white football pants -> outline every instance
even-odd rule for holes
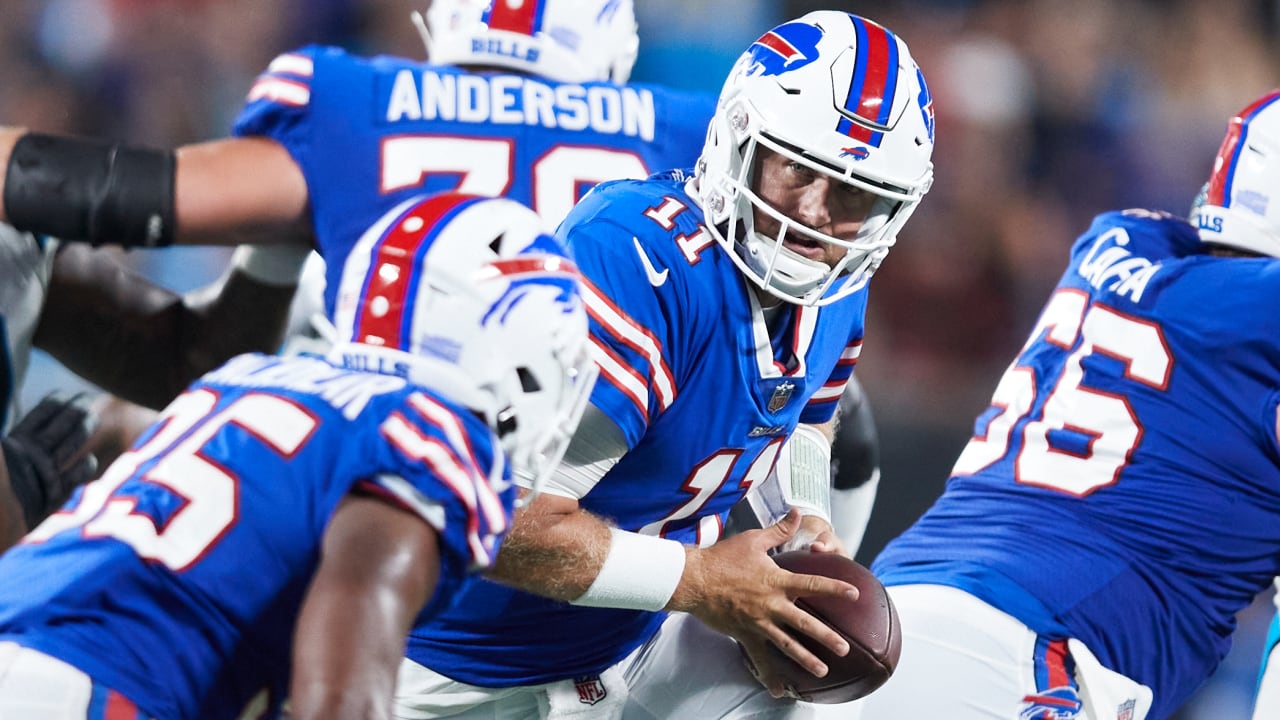
[[[489,689],[459,683],[406,659],[401,665],[396,694],[396,716],[402,720],[449,718],[456,720],[680,720],[713,720],[718,717],[739,720],[797,720],[808,717],[805,703],[773,699],[748,671],[735,642],[684,613],[672,613],[655,637],[601,677],[601,688],[583,687],[571,681],[515,688]]]
[[[0,642],[0,720],[96,720],[108,717],[136,719],[143,717],[129,700],[115,692],[94,684],[88,675],[65,662],[12,642]]]
[[[1151,706],[1151,689],[1100,665],[1086,646],[1073,639],[1057,645],[1056,652],[1067,651],[1076,671],[1068,675],[1063,655],[1047,658],[1043,642],[1021,622],[961,590],[936,585],[907,585],[888,588],[903,627],[902,657],[894,674],[883,687],[862,700],[843,706],[816,706],[820,720],[901,720],[905,718],[946,718],[950,720],[1118,720],[1144,720]]]

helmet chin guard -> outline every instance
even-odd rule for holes
[[[930,94],[904,43],[889,31],[867,20],[843,12],[818,11],[767,32],[740,57],[725,84],[697,168],[695,191],[706,212],[711,234],[744,273],[761,289],[786,301],[806,305],[825,305],[858,291],[880,265],[901,228],[932,183],[933,114]],[[756,185],[762,147],[839,184],[872,194],[875,199],[854,238],[840,238],[819,231],[769,205]],[[844,249],[842,257],[832,265],[805,257],[783,246],[782,239],[788,236]],[[781,226],[772,236],[757,232],[755,219],[762,214]]]

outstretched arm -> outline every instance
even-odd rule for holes
[[[296,625],[290,693],[291,717],[298,719],[391,717],[396,674],[412,621],[433,594],[440,570],[437,532],[418,516],[379,499],[354,495],[345,500],[333,517],[324,536],[321,564],[307,594]]]
[[[58,250],[47,299],[33,343],[86,379],[123,398],[148,407],[161,408],[196,378],[237,354],[251,351],[274,352],[282,341],[289,306],[306,252],[300,249],[281,264],[287,270],[271,281],[254,276],[263,274],[241,260],[259,251],[241,248],[223,277],[213,284],[184,297],[153,284],[120,264],[112,250],[71,243]],[[282,250],[288,256],[293,248]]]
[[[86,138],[32,134],[26,128],[0,127],[0,219],[24,230],[75,241],[146,247],[170,244],[311,244],[308,187],[300,168],[282,144],[266,138],[229,138],[181,147],[175,151],[118,145]]]

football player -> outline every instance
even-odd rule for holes
[[[895,602],[903,627],[902,660],[890,682],[863,701],[862,720],[911,717],[1125,718],[1155,720],[1170,717],[1216,669],[1230,647],[1237,615],[1280,571],[1280,319],[1269,299],[1280,300],[1280,209],[1268,202],[1280,177],[1280,91],[1258,99],[1233,118],[1189,221],[1152,210],[1128,210],[1100,215],[1073,246],[1068,267],[1024,345],[993,393],[940,498],[915,524],[887,546],[873,566]]]
[[[820,553],[845,550],[828,525],[830,422],[861,349],[868,281],[932,181],[932,106],[921,74],[902,40],[868,19],[833,10],[814,13],[771,30],[748,48],[725,83],[696,169],[600,185],[573,209],[557,232],[573,248],[584,278],[601,380],[565,461],[544,493],[519,515],[491,577],[470,584],[455,607],[413,630],[397,690],[397,715],[407,718],[600,715],[719,717],[735,708],[765,718],[776,701],[747,672],[729,635],[738,639],[774,697],[785,693],[765,650],[769,641],[820,677],[827,669],[796,635],[842,654],[848,650],[843,639],[793,601],[801,594],[856,595],[855,588],[829,578],[791,574],[776,566],[766,552],[803,533],[803,544]],[[758,689],[764,707],[698,703],[697,710],[674,709],[680,701],[656,675],[679,675],[693,692],[715,689],[696,680],[707,675],[734,674],[744,696]],[[717,541],[731,507],[750,491],[787,510],[780,523]],[[667,653],[666,610],[713,629],[723,642]],[[790,460],[785,482],[765,482],[789,437]]]
[[[241,355],[190,386],[128,452],[0,560],[0,717],[276,717],[288,691],[290,717],[387,717],[405,633],[415,616],[429,617],[447,607],[466,574],[489,567],[509,525],[518,471],[533,494],[558,461],[594,382],[578,273],[562,245],[541,230],[538,216],[513,201],[447,194],[403,202],[360,238],[343,269],[337,343],[327,358]]]
[[[715,97],[642,84],[626,84],[639,45],[632,0],[529,0],[519,3],[472,0],[434,0],[418,22],[427,45],[428,62],[386,56],[360,57],[332,47],[307,46],[277,57],[252,87],[231,138],[166,151],[42,134],[17,128],[0,129],[1,217],[22,228],[61,237],[127,245],[262,243],[315,249],[332,262],[322,282],[305,286],[301,295],[322,294],[326,317],[331,317],[337,274],[350,247],[364,229],[409,197],[448,189],[514,198],[534,208],[553,225],[597,182],[690,165],[696,159]],[[256,262],[256,273],[282,285],[297,284],[297,265],[289,258]],[[188,375],[158,402],[162,405],[199,373]],[[129,375],[138,384],[150,382],[149,372]]]

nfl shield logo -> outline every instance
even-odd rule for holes
[[[1133,720],[1136,703],[1135,700],[1130,699],[1121,704],[1118,709],[1117,716],[1117,720]]]
[[[578,694],[579,702],[583,704],[593,705],[604,699],[607,695],[606,689],[598,675],[573,679]]]
[[[788,403],[795,389],[795,384],[789,381],[782,383],[775,388],[767,405],[767,410],[772,413],[778,412]]]

